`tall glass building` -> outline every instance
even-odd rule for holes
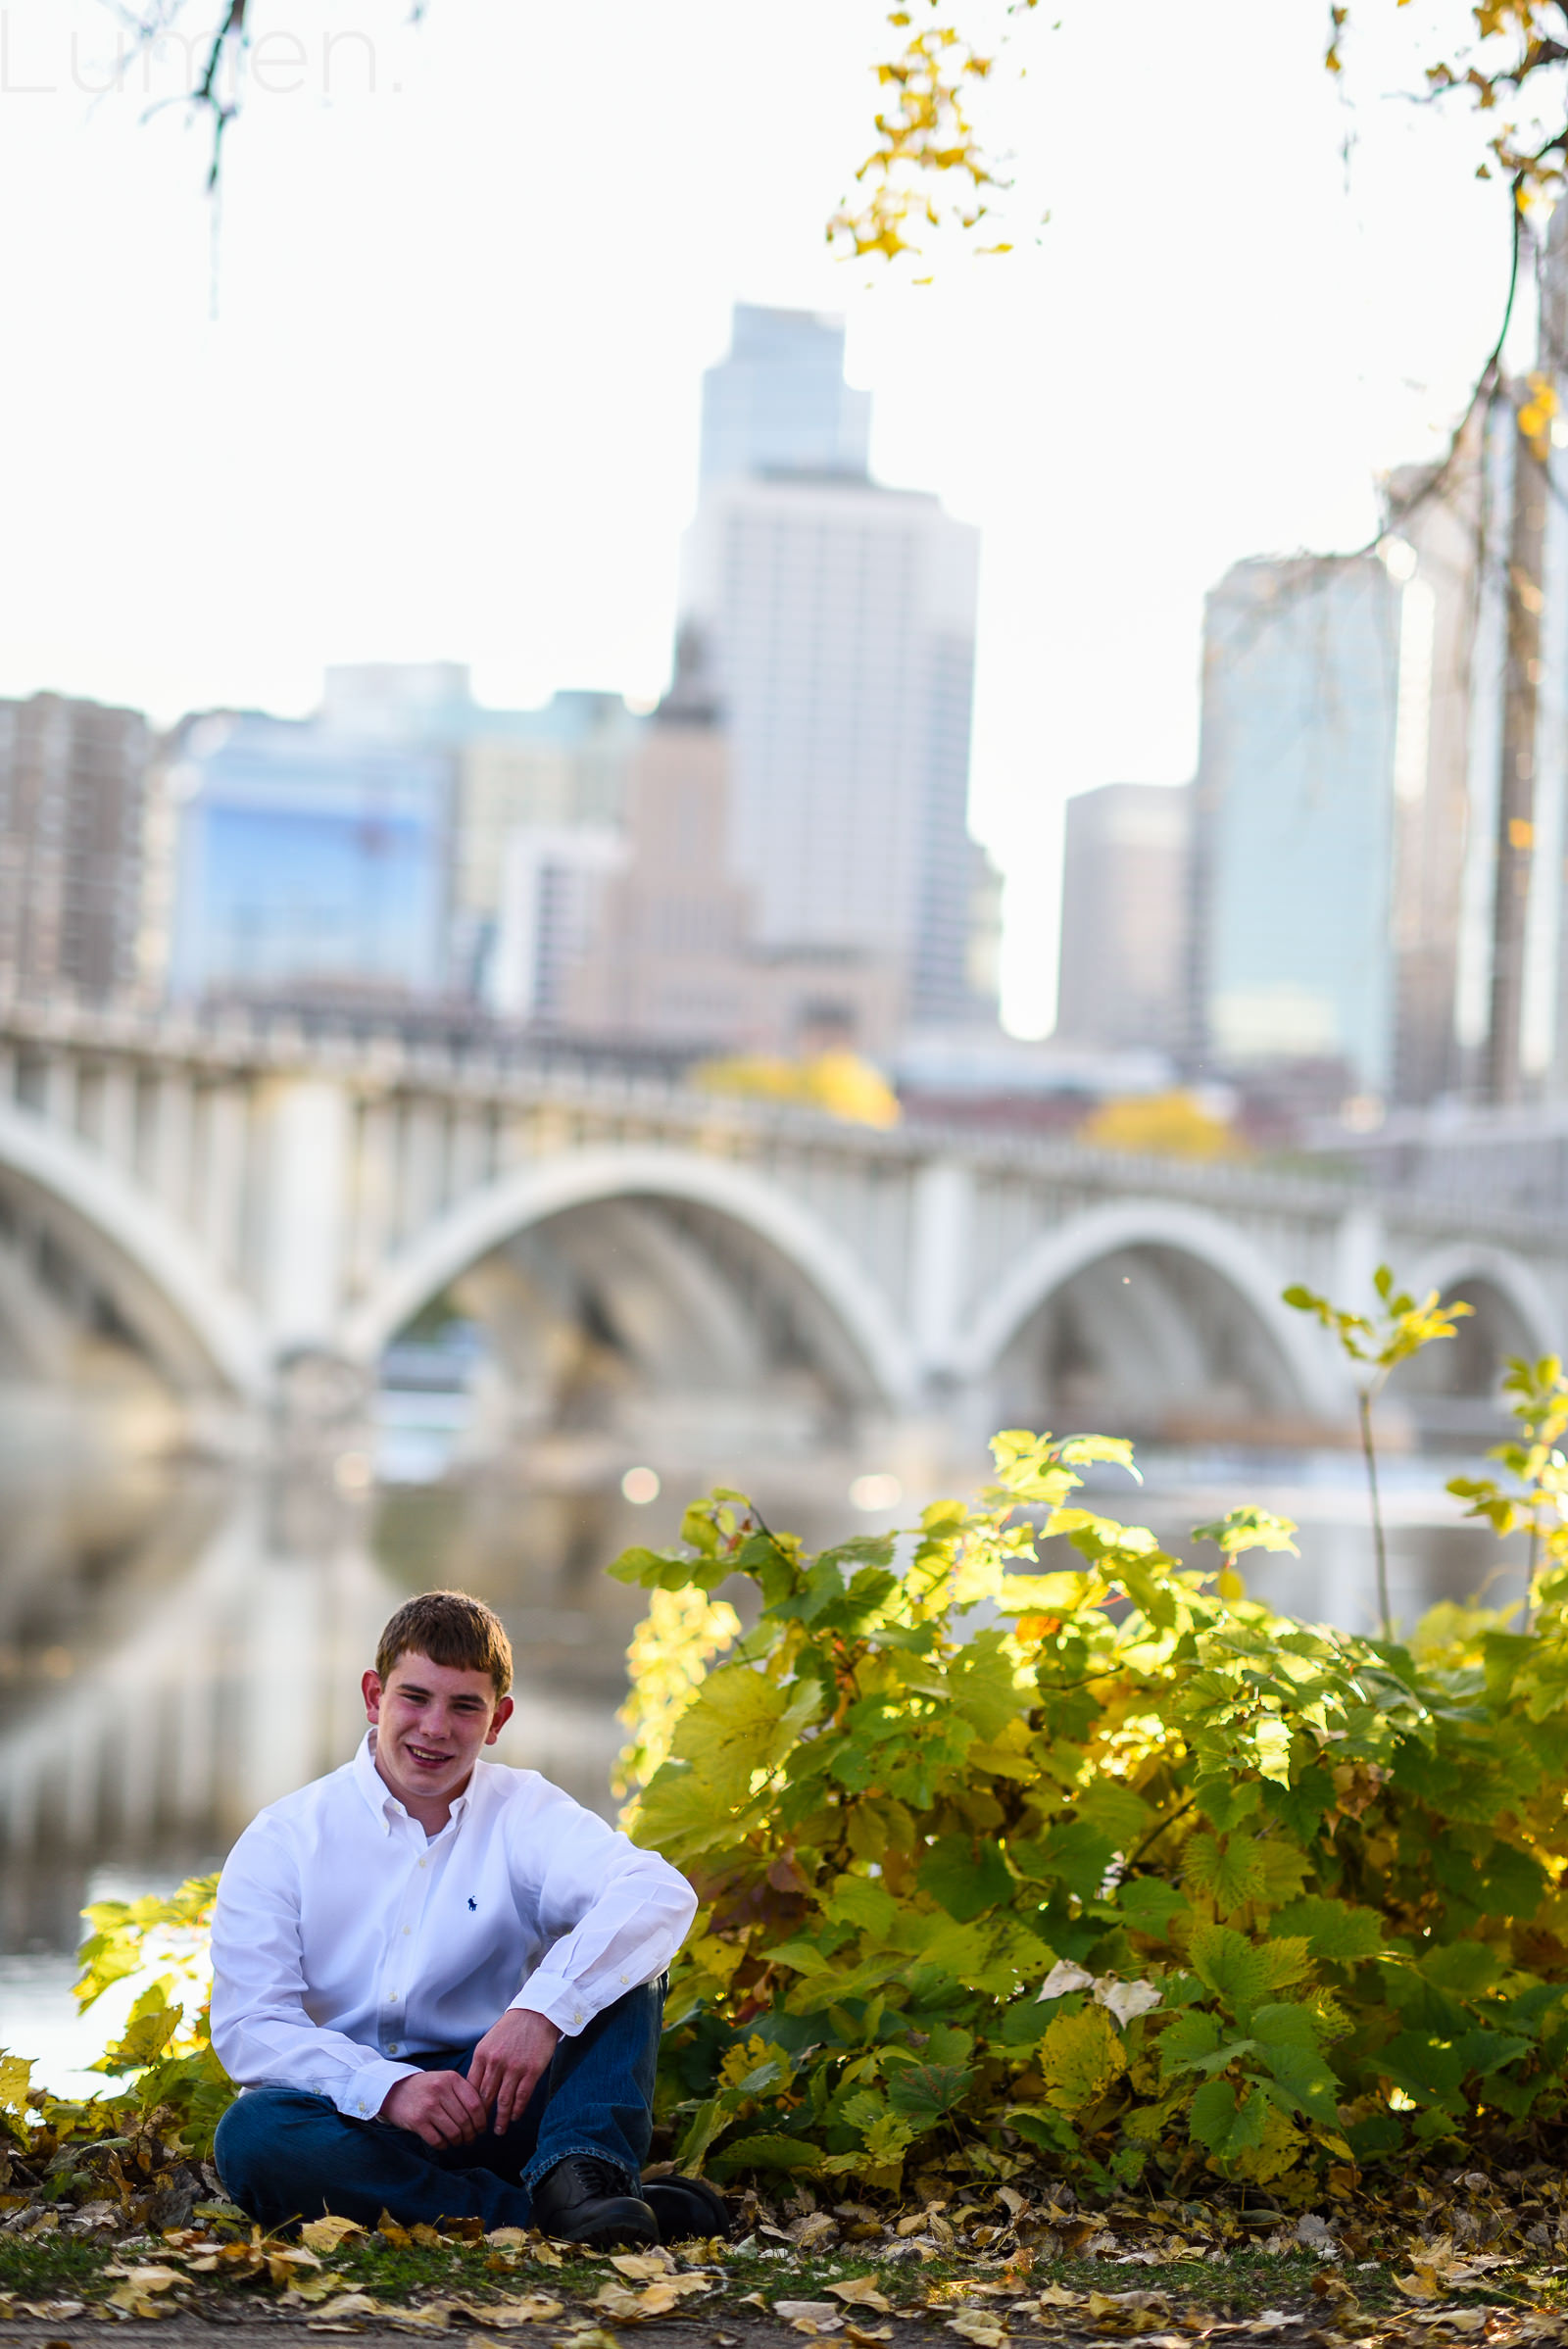
[[[841,328],[806,315],[741,309],[736,312],[734,352],[707,377],[701,503],[683,549],[682,622],[700,637],[732,741],[732,860],[754,895],[760,944],[779,953],[826,949],[887,958],[898,966],[904,1021],[932,1026],[994,1016],[994,1001],[970,960],[987,867],[966,830],[979,534],[946,514],[933,495],[881,487],[866,474],[869,398],[843,385]]]
[[[748,477],[777,469],[866,475],[869,458],[870,394],[846,385],[843,375],[845,335],[842,321],[811,313],[766,309],[743,304],[734,306],[731,353],[704,375],[701,472],[702,482]]]
[[[1201,742],[1196,802],[1194,938],[1198,1049],[1225,1066],[1303,1060],[1341,1068],[1347,1092],[1387,1097],[1395,1060],[1394,829],[1401,735],[1400,697],[1431,691],[1430,621],[1423,637],[1403,609],[1407,591],[1380,559],[1249,561],[1235,566],[1208,599],[1204,636]],[[1408,755],[1413,722],[1407,711],[1403,743]]]

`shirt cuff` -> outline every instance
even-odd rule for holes
[[[332,2096],[337,2109],[347,2118],[369,2121],[378,2115],[387,2095],[399,2080],[414,2076],[419,2067],[379,2059],[356,2070]]]
[[[540,2014],[566,2036],[575,2036],[593,2020],[598,2010],[581,1988],[560,1976],[539,1972],[532,1976],[511,2004],[512,2010],[532,2011]]]

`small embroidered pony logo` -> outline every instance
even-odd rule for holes
[[[473,1896],[469,1896],[467,1902],[468,1910],[477,1912],[477,1904],[476,1900]]]

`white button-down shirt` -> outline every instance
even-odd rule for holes
[[[629,1988],[660,1976],[683,1941],[697,1905],[686,1880],[658,1855],[643,1851],[536,1773],[480,1761],[444,1829],[429,1838],[375,1772],[372,1731],[350,1764],[264,1810],[238,1839],[222,1871],[213,1925],[212,2042],[226,2071],[241,2085],[285,2084],[327,2096],[345,2115],[373,2117],[415,2054],[467,2047],[510,2007],[537,2011],[571,2036]]]

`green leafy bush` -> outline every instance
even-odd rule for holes
[[[58,2143],[105,2140],[153,2144],[155,2130],[193,2158],[210,2154],[216,2125],[236,2091],[211,2046],[209,2033],[210,1930],[217,1875],[189,1880],[170,1897],[94,1903],[83,1913],[92,1931],[77,1952],[82,1971],[74,1989],[78,2010],[85,2011],[117,1982],[159,1969],[132,2005],[122,2031],[93,2068],[124,2083],[100,2097],[78,2101],[60,2098],[32,2086],[28,2060],[0,2053],[0,2154],[7,2141],[25,2151],[31,2137],[26,2115],[37,2113],[48,2135]]]
[[[721,2177],[795,2173],[898,2188],[908,2166],[1004,2177],[1042,2162],[1096,2187],[1190,2181],[1202,2172],[1307,2193],[1363,2166],[1554,2132],[1562,2121],[1568,2037],[1567,1659],[1561,1567],[1542,1577],[1533,1635],[1449,1607],[1407,1646],[1302,1626],[1246,1598],[1234,1562],[1248,1547],[1288,1543],[1289,1524],[1250,1510],[1200,1530],[1223,1553],[1217,1578],[1165,1555],[1152,1536],[1079,1505],[1082,1466],[1131,1458],[1120,1443],[1009,1433],[995,1441],[998,1487],[975,1507],[938,1503],[909,1536],[860,1539],[813,1556],[723,1491],[689,1510],[676,1548],[629,1550],[611,1571],[656,1591],[710,1594],[737,1576],[756,1587],[757,1625],[693,1690],[629,1823],[694,1879],[703,1908],[673,1979],[659,2099],[683,2162]],[[1065,1537],[1067,1569],[1038,1573],[1037,1542]]]

